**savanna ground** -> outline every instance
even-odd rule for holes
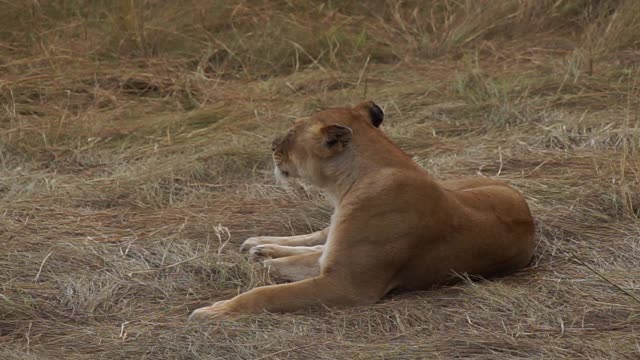
[[[640,359],[640,1],[553,0],[439,1],[166,1],[20,1],[0,0],[0,359],[235,358],[253,359],[546,358]],[[262,269],[237,251],[240,243],[249,236],[306,233],[326,225],[331,209],[316,190],[294,184],[286,188],[273,181],[269,147],[271,138],[295,118],[326,107],[356,103],[371,98],[386,109],[385,132],[436,177],[489,176],[504,179],[525,193],[537,222],[538,244],[534,261],[524,272],[489,281],[464,281],[458,285],[420,292],[392,294],[376,305],[345,309],[318,309],[295,314],[262,314],[209,325],[187,323],[189,311],[271,281]]]

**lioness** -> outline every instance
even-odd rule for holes
[[[295,282],[256,288],[228,300],[195,310],[191,319],[217,319],[240,313],[271,312],[289,312],[315,305],[351,305],[375,303],[392,289],[424,289],[436,284],[450,283],[460,273],[485,276],[517,270],[529,265],[534,249],[534,223],[526,201],[520,193],[502,181],[485,178],[438,182],[401,150],[379,129],[384,117],[382,109],[370,100],[353,107],[333,108],[296,121],[285,135],[274,140],[272,146],[276,176],[299,178],[325,191],[335,208],[329,228],[307,235],[288,237],[257,237],[247,239],[241,247],[256,255],[270,257],[264,263],[281,278]]]

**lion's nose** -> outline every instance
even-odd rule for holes
[[[278,146],[282,141],[282,137],[277,137],[272,141],[271,146],[271,151],[274,152],[275,152]]]

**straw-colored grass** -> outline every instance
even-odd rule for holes
[[[632,359],[640,357],[640,111],[640,2],[634,0],[356,1],[113,1],[0,1],[0,359],[161,359],[279,359],[550,358]],[[209,325],[187,323],[187,315],[195,308],[272,281],[262,269],[237,252],[239,245],[247,236],[301,234],[326,225],[331,209],[315,189],[277,184],[273,178],[268,143],[293,118],[324,108],[372,98],[386,109],[385,131],[414,159],[440,179],[479,174],[504,179],[525,193],[537,221],[538,245],[533,265],[520,273],[489,281],[466,280],[457,285],[420,292],[392,294],[374,306],[315,310],[293,314],[261,314]]]

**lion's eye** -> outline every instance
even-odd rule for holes
[[[296,133],[292,130],[290,130],[287,134],[285,140],[288,145],[292,144],[295,134]]]

